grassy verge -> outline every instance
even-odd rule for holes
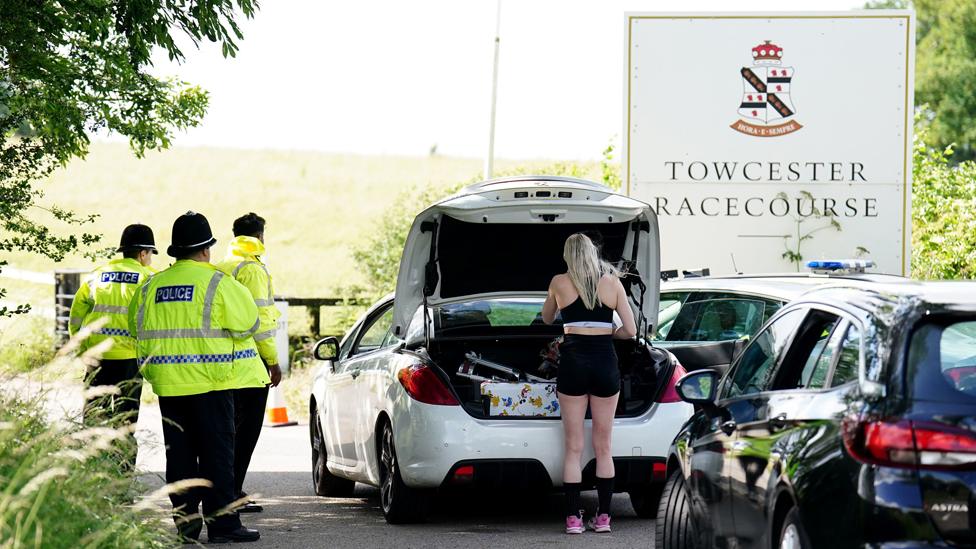
[[[126,431],[103,427],[87,429],[80,425],[54,426],[47,421],[41,402],[20,400],[0,392],[0,548],[31,547],[71,548],[78,547],[120,548],[139,547],[152,548],[173,546],[174,539],[158,513],[145,506],[131,504],[144,489],[130,474],[120,471],[118,451],[126,442]]]
[[[308,420],[309,414],[309,399],[315,367],[305,362],[296,362],[292,367],[287,378],[283,380],[280,386],[288,409],[290,419],[304,422]]]
[[[53,358],[55,345],[53,321],[30,315],[20,315],[13,318],[5,319],[4,324],[0,325],[0,369],[14,373],[34,370],[46,364]]]

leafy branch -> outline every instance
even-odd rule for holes
[[[40,205],[43,194],[36,184],[73,159],[87,156],[92,132],[108,132],[126,136],[136,156],[170,146],[174,133],[200,124],[209,100],[206,91],[181,81],[150,75],[153,50],[162,50],[172,61],[183,62],[185,53],[176,43],[184,37],[196,48],[203,41],[219,43],[225,57],[233,57],[243,36],[237,19],[252,17],[259,6],[255,0],[155,0],[150,2],[67,0],[6,0],[0,3],[0,252],[26,251],[60,261],[68,254],[99,242],[101,236],[87,232],[65,235],[56,234],[48,225],[53,221],[74,230],[92,224],[97,215],[79,215],[55,205]],[[0,308],[0,317],[24,312],[26,307]],[[40,220],[26,214],[35,211],[44,213]]]
[[[791,247],[790,240],[794,235],[784,235],[784,241],[785,250],[780,257],[793,263],[798,273],[801,268],[803,259],[802,250],[803,243],[813,239],[815,234],[830,229],[841,231],[841,226],[833,212],[825,212],[816,207],[815,198],[807,191],[799,191],[798,206],[801,201],[809,201],[811,205],[811,214],[806,216],[799,214],[800,207],[796,208],[797,213],[791,215],[795,227],[795,239]],[[804,225],[812,220],[827,220],[824,224],[811,228]],[[780,192],[775,197],[788,201],[790,197],[784,192]]]

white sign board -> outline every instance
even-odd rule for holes
[[[911,224],[911,172],[914,53],[914,14],[909,10],[869,10],[834,13],[726,14],[627,13],[625,19],[625,120],[623,168],[626,192],[655,208],[660,222],[662,269],[710,268],[713,273],[790,271],[796,269],[796,260],[845,259],[862,255],[877,262],[876,272],[909,273]]]
[[[275,305],[280,314],[277,325],[275,336],[275,342],[280,368],[284,374],[288,374],[290,370],[290,350],[288,332],[288,302],[281,300],[275,300]]]

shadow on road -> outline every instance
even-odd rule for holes
[[[626,494],[615,494],[613,509],[614,532],[608,535],[591,533],[570,537],[563,534],[563,500],[560,493],[522,494],[516,489],[491,493],[461,492],[434,497],[428,522],[421,524],[393,526],[386,523],[381,513],[378,489],[359,484],[351,498],[329,498],[316,496],[312,490],[310,472],[263,472],[248,473],[245,489],[257,498],[266,510],[262,513],[241,515],[245,525],[261,530],[262,539],[248,548],[347,547],[362,549],[377,547],[417,548],[463,547],[471,549],[492,546],[547,547],[557,546],[650,547],[653,539],[653,521],[639,519],[634,514]],[[142,480],[154,488],[162,484],[159,473],[145,473]],[[595,492],[584,493],[583,504],[591,512],[596,506]]]
[[[516,489],[491,493],[460,492],[440,495],[433,500],[429,522],[424,524],[395,526],[386,524],[380,508],[379,493],[376,488],[358,485],[352,498],[328,498],[315,496],[312,490],[310,473],[251,472],[245,488],[252,494],[260,494],[260,502],[265,508],[265,513],[241,515],[247,525],[262,530],[262,540],[256,547],[483,547],[491,545],[516,545],[523,547],[562,545],[585,546],[596,542],[601,547],[649,547],[653,536],[653,521],[637,519],[625,494],[616,494],[613,509],[615,531],[609,535],[588,534],[570,540],[562,533],[563,500],[561,494],[522,494]],[[596,508],[595,492],[584,494],[583,502],[588,511]]]

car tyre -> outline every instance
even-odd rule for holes
[[[391,524],[404,524],[422,522],[426,519],[428,507],[428,497],[424,491],[408,487],[403,481],[400,471],[400,466],[397,458],[391,424],[387,421],[383,426],[381,438],[380,456],[380,491],[381,507],[387,522]]]
[[[812,546],[800,520],[799,508],[793,507],[786,515],[779,537],[779,542],[778,547],[781,549],[808,549]]]
[[[656,518],[658,513],[660,500],[664,489],[664,483],[654,483],[628,492],[632,506],[636,514],[639,518],[648,519]]]
[[[355,481],[338,477],[329,472],[327,465],[328,456],[324,440],[322,427],[317,414],[313,408],[312,413],[313,420],[311,424],[312,472],[313,486],[316,494],[320,496],[337,497],[352,497],[355,486]]]
[[[691,511],[688,491],[683,477],[680,470],[676,470],[671,474],[666,483],[659,501],[655,532],[655,549],[692,549],[696,547],[691,521]]]

